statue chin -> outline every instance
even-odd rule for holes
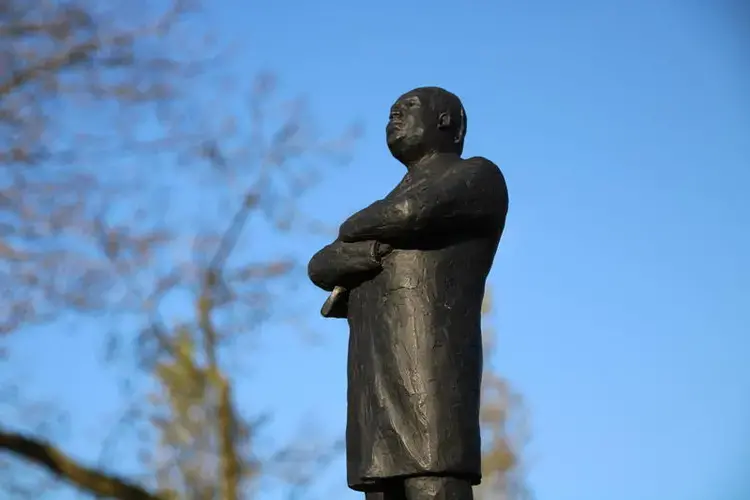
[[[405,148],[404,139],[405,138],[403,134],[393,133],[395,134],[387,136],[387,142],[388,148],[393,155],[395,156]]]
[[[399,161],[404,162],[410,157],[409,150],[408,146],[402,141],[395,141],[388,143],[389,150],[392,156]]]
[[[416,154],[418,157],[422,147],[422,139],[421,135],[411,135],[398,130],[395,134],[387,136],[387,142],[389,150],[394,157],[401,161],[407,158],[411,158]]]

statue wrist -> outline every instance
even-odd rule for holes
[[[389,254],[390,254],[393,249],[391,245],[374,240],[371,249],[371,256],[373,261],[379,265],[382,264],[382,259]]]

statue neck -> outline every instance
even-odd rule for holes
[[[460,159],[458,154],[451,152],[447,153],[441,152],[431,152],[416,160],[404,163],[408,171],[418,170],[432,164],[439,163],[448,162],[448,161]]]

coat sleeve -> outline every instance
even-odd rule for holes
[[[383,242],[416,241],[425,234],[457,230],[478,224],[503,225],[508,207],[508,195],[504,178],[498,167],[488,160],[477,157],[459,163],[447,170],[439,177],[403,190],[395,192],[352,216],[341,226],[339,236],[340,240],[350,242],[376,239]]]
[[[308,265],[308,276],[315,285],[327,291],[331,291],[334,287],[339,286],[350,288],[362,282],[364,276],[380,270],[381,265],[376,253],[376,241],[361,241],[354,243],[347,243],[337,240],[323,248],[313,256]]]

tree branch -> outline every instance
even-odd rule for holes
[[[81,465],[50,444],[31,437],[9,432],[0,429],[0,450],[4,450],[19,456],[44,468],[56,476],[94,495],[106,498],[113,498],[121,500],[162,500],[161,498],[147,491],[141,487],[121,479]]]
[[[174,0],[168,11],[163,14],[152,24],[146,25],[128,32],[117,33],[109,36],[103,37],[96,33],[86,40],[63,48],[59,53],[47,56],[23,69],[11,74],[9,79],[0,83],[0,96],[4,96],[45,74],[57,74],[62,70],[67,69],[89,61],[92,57],[104,49],[128,46],[132,45],[133,41],[150,34],[161,35],[169,29],[186,9],[184,0]],[[49,34],[54,32],[56,25],[72,26],[71,20],[64,17],[52,23],[32,25],[20,23],[16,26],[11,25],[1,31],[5,34],[18,36],[31,32],[38,32]],[[101,60],[105,65],[107,60]]]

